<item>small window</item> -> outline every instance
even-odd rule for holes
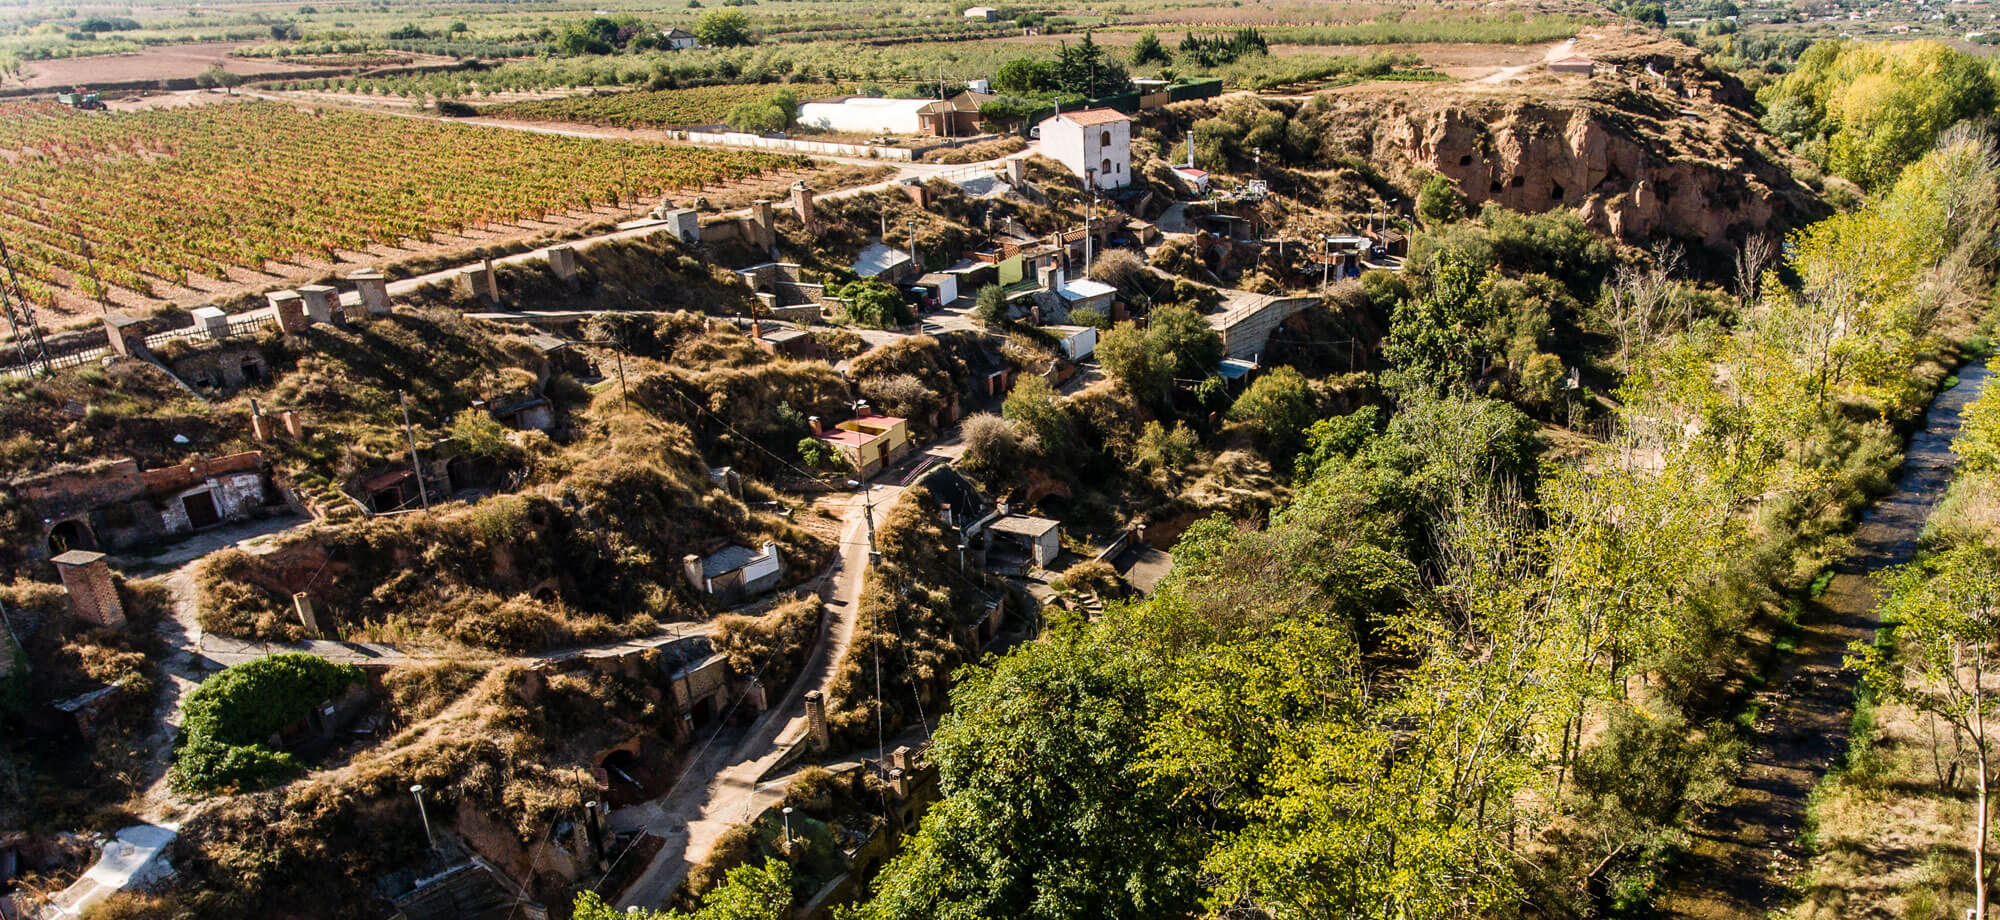
[[[1112,133],[1108,128],[1102,133],[1101,140],[1101,146],[1110,146],[1112,143]]]
[[[1108,158],[1102,159],[1100,174],[1111,174],[1113,170],[1112,162]]]

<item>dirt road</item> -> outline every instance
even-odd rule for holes
[[[717,730],[668,794],[657,800],[612,814],[613,828],[645,831],[666,841],[646,868],[617,901],[618,908],[657,908],[678,888],[690,869],[705,862],[722,833],[783,797],[782,784],[763,784],[765,774],[807,740],[804,699],[807,690],[827,691],[853,637],[860,590],[868,562],[869,541],[867,511],[871,505],[877,526],[903,490],[897,486],[875,485],[866,498],[858,494],[851,500],[840,537],[841,555],[832,572],[827,614],[820,638],[808,662],[780,700],[745,731]]]

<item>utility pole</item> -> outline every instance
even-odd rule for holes
[[[909,221],[910,247],[913,266],[920,276],[923,272],[923,265],[920,259],[917,244],[917,220],[913,218]]]
[[[423,508],[428,514],[430,507],[419,454],[405,394],[399,391],[398,397],[405,425],[407,438],[411,456],[412,469],[415,475]]]
[[[869,548],[871,558],[877,554],[875,530],[872,517],[872,487],[867,483],[853,479],[849,479],[847,484],[851,487],[862,492],[864,499],[865,518],[867,529]]]
[[[1094,208],[1099,200],[1093,191],[1093,197],[1086,207],[1086,218],[1084,228],[1084,254],[1085,260],[1084,273],[1087,278],[1093,263],[1093,226]]]

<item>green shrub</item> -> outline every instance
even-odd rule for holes
[[[254,789],[294,776],[303,769],[292,755],[266,747],[268,739],[361,679],[360,669],[301,653],[289,653],[270,656],[228,668],[205,681],[188,696],[183,709],[184,742],[177,752],[172,785],[182,793],[201,793],[227,789]]]

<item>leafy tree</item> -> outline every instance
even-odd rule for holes
[[[1974,472],[1992,472],[2000,469],[2000,390],[1989,389],[1967,406],[1962,415],[1962,430],[1951,446],[1952,451],[1960,457],[1966,470]]]
[[[469,455],[485,459],[496,459],[508,450],[507,430],[483,410],[468,407],[453,418],[450,429],[452,439]]]
[[[834,469],[840,465],[839,454],[833,447],[814,437],[808,436],[799,440],[795,448],[803,463],[809,468],[819,470]]]
[[[1259,376],[1230,409],[1230,417],[1250,424],[1269,453],[1276,459],[1289,459],[1300,447],[1317,413],[1312,386],[1296,368],[1281,365]]]
[[[1872,43],[1842,41],[1812,45],[1788,76],[1758,92],[1766,111],[1765,126],[1822,167],[1872,189],[1889,186],[1905,166],[1919,160],[1954,123],[1991,114],[2000,95],[1994,76],[1980,59],[1935,41]]]
[[[1017,380],[1003,402],[1002,416],[1019,424],[1034,437],[1051,459],[1059,462],[1068,457],[1075,444],[1072,420],[1064,406],[1063,398],[1043,376],[1028,373]]]
[[[848,283],[833,292],[836,297],[846,301],[846,317],[851,322],[873,328],[885,328],[906,324],[914,321],[914,315],[898,289],[884,281],[870,278]]]
[[[975,315],[984,323],[990,326],[1004,327],[1010,319],[1004,289],[998,285],[990,284],[979,289],[975,296]]]
[[[1295,460],[1294,468],[1299,479],[1310,478],[1329,462],[1352,458],[1375,436],[1380,426],[1380,410],[1374,406],[1364,406],[1348,415],[1316,420],[1304,433],[1304,450]]]
[[[725,48],[749,45],[754,41],[748,17],[737,9],[710,10],[698,20],[693,30],[699,42],[705,46],[716,48]]]
[[[1101,46],[1096,44],[1087,31],[1084,37],[1077,45],[1064,44],[1060,49],[1054,67],[1057,89],[1061,92],[1090,99],[1114,95],[1130,91],[1131,82],[1123,66],[1110,59]]]
[[[1208,377],[1220,362],[1223,354],[1220,335],[1195,311],[1176,305],[1164,305],[1153,311],[1144,330],[1129,322],[1118,324],[1101,339],[1096,353],[1109,375],[1119,380],[1133,396],[1149,402],[1164,401],[1177,379],[1196,380]]]
[[[1199,889],[1195,868],[1201,851],[1184,800],[1149,779],[1141,766],[1156,700],[1142,667],[1110,633],[1060,625],[1039,642],[987,665],[968,667],[953,692],[953,713],[936,734],[931,756],[938,765],[945,797],[926,815],[918,831],[877,880],[873,899],[848,916],[854,920],[902,920],[913,917],[1048,920],[1143,920],[1192,914]]]
[[[571,56],[608,54],[616,50],[619,27],[610,17],[598,16],[589,19],[567,24],[557,36],[553,44],[558,53]]]
[[[1143,425],[1134,449],[1134,466],[1173,483],[1194,462],[1199,442],[1196,433],[1191,429],[1176,422],[1170,428],[1157,421],[1148,421]]]
[[[767,859],[762,866],[744,865],[729,870],[721,884],[703,896],[701,906],[691,912],[619,911],[592,891],[581,892],[575,899],[572,916],[576,920],[724,920],[786,920],[791,916],[793,868],[790,864],[777,859]]]
[[[1661,3],[1655,2],[1632,3],[1625,8],[1625,14],[1636,22],[1658,28],[1665,28],[1667,24],[1665,8]]]
[[[219,88],[229,89],[233,92],[233,88],[241,84],[243,79],[241,75],[226,70],[219,63],[212,66],[197,76],[196,81],[198,87],[206,89]]]
[[[251,789],[288,778],[304,769],[291,754],[267,747],[268,739],[361,679],[359,669],[302,653],[283,653],[232,666],[210,677],[188,695],[183,710],[184,741],[177,753],[172,778],[175,789],[197,795],[227,788]]]
[[[1018,58],[1001,65],[995,73],[992,86],[1004,93],[1027,96],[1039,95],[1057,90],[1059,83],[1055,69],[1050,63],[1032,58]]]
[[[1436,394],[1469,381],[1477,369],[1479,328],[1486,312],[1476,267],[1457,254],[1447,254],[1434,265],[1424,293],[1396,306],[1382,351],[1396,374],[1396,387]]]
[[[1423,181],[1416,199],[1416,215],[1426,228],[1435,228],[1463,219],[1465,202],[1456,184],[1444,176],[1435,174]]]
[[[778,91],[765,100],[741,102],[731,108],[725,119],[729,125],[741,131],[753,133],[773,133],[786,130],[795,123],[799,106],[799,100],[795,92],[787,89]]]
[[[1991,691],[1988,673],[2000,664],[2000,549],[1971,541],[1942,551],[1913,565],[1891,571],[1884,577],[1889,592],[1883,608],[1890,641],[1855,645],[1855,662],[1862,670],[1868,686],[1884,698],[1898,701],[1949,725],[1955,736],[1970,746],[1975,765],[1976,794],[1972,835],[1974,904],[1980,918],[1985,916],[1991,800],[1990,764],[1995,731],[2000,728],[2000,695]]]
[[[1131,62],[1134,67],[1140,67],[1154,63],[1165,65],[1172,63],[1171,55],[1160,42],[1156,33],[1149,31],[1143,34],[1135,45],[1131,57]]]

